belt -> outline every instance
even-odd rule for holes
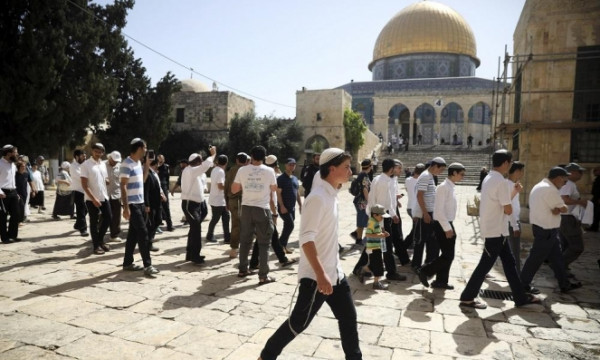
[[[16,188],[11,189],[5,188],[1,188],[1,190],[5,193],[9,193],[16,192]]]

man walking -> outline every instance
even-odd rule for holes
[[[106,186],[109,180],[105,163],[101,159],[105,151],[104,146],[100,143],[94,143],[92,146],[92,157],[88,159],[81,165],[80,174],[81,182],[84,193],[86,207],[88,211],[90,220],[90,228],[94,254],[99,255],[103,254],[110,249],[108,245],[104,243],[104,237],[110,225],[112,216],[108,193]]]
[[[518,271],[521,272],[521,260],[520,255],[521,243],[520,238],[521,234],[520,227],[520,202],[519,195],[521,191],[517,191],[511,201],[512,209],[513,213],[509,216],[509,241],[513,255],[514,255]],[[509,189],[511,192],[515,187],[520,190],[523,188],[520,185],[520,180],[524,174],[524,164],[515,160],[511,165],[507,181]]]
[[[519,190],[515,188],[509,191],[504,176],[509,170],[513,154],[503,149],[495,152],[492,157],[493,168],[483,182],[481,191],[480,214],[480,224],[481,234],[485,240],[483,254],[478,264],[460,297],[460,306],[481,309],[487,308],[486,304],[475,300],[478,294],[486,275],[490,271],[498,257],[501,258],[504,272],[511,289],[516,307],[528,304],[541,302],[539,298],[526,294],[522,286],[514,258],[507,240],[508,232],[508,216],[512,215],[511,197]]]
[[[19,196],[17,192],[17,188],[15,178],[17,171],[15,164],[19,156],[17,147],[8,144],[2,147],[2,157],[0,160],[0,238],[3,243],[11,243],[20,241],[18,234],[20,215]],[[7,228],[7,221],[9,215],[10,219]]]
[[[120,177],[120,165],[122,158],[119,151],[114,151],[107,155],[106,167],[108,183],[107,188],[111,212],[110,235],[111,241],[116,241],[120,240],[119,235],[121,231],[121,218],[122,214],[120,184],[119,175]]]
[[[251,164],[240,168],[237,173],[232,185],[232,193],[235,194],[243,190],[242,201],[242,210],[240,219],[241,227],[240,237],[239,270],[238,277],[244,277],[252,274],[248,269],[248,257],[254,234],[259,248],[259,285],[267,284],[276,280],[268,275],[269,271],[268,260],[268,249],[274,229],[272,215],[276,214],[273,194],[277,189],[277,183],[274,170],[263,164],[266,156],[266,149],[262,146],[254,146],[251,151]]]
[[[560,243],[559,228],[561,221],[560,214],[569,211],[560,196],[559,189],[567,182],[567,178],[570,174],[564,169],[559,166],[551,169],[547,177],[533,187],[529,197],[530,219],[534,237],[534,241],[528,257],[525,262],[521,274],[521,280],[523,288],[530,293],[536,294],[540,292],[538,289],[531,287],[531,282],[545,259],[550,259],[550,264],[562,292],[566,292],[581,287],[581,283],[572,283],[568,280]]]
[[[350,177],[350,155],[337,148],[328,148],[322,153],[320,174],[324,181],[322,186],[317,187],[306,200],[302,217],[299,242],[301,254],[298,272],[299,287],[297,300],[291,315],[268,340],[260,355],[259,360],[272,360],[277,358],[288,343],[306,329],[322,305],[327,302],[338,322],[342,346],[346,359],[357,360],[362,359],[357,328],[357,317],[349,286],[341,266],[338,253],[338,208],[337,189]]]
[[[320,157],[320,153],[314,153],[312,156],[312,162],[307,169],[303,169],[304,175],[301,180],[302,180],[302,185],[304,189],[304,197],[306,198],[309,194],[312,189],[313,181],[315,175],[319,170]]]
[[[159,270],[152,266],[150,257],[148,231],[146,225],[145,216],[146,212],[144,202],[144,182],[148,176],[149,166],[151,160],[145,157],[147,148],[145,141],[139,138],[135,138],[130,142],[131,147],[130,154],[126,160],[121,164],[120,175],[121,195],[121,199],[123,206],[123,217],[129,221],[129,227],[128,234],[125,246],[125,251],[123,263],[123,270],[130,271],[144,270],[145,275],[151,277],[159,273]],[[137,243],[143,262],[143,268],[134,264],[134,259],[133,254]],[[143,167],[141,162],[142,158],[145,160]]]
[[[240,241],[240,219],[241,205],[242,191],[235,193],[232,192],[232,185],[238,171],[241,167],[246,165],[248,155],[242,151],[236,155],[235,163],[226,174],[225,183],[225,193],[227,202],[231,216],[230,248],[230,258],[236,258]]]
[[[170,209],[169,190],[170,170],[169,166],[165,161],[164,155],[160,154],[157,156],[158,164],[158,174],[161,188],[163,193],[166,197],[166,200],[161,203],[163,219],[165,220],[167,227],[167,231],[174,231],[171,215]]]
[[[226,204],[225,193],[225,169],[229,160],[226,155],[219,155],[216,161],[216,165],[211,172],[211,185],[209,199],[209,205],[211,206],[212,218],[209,224],[208,231],[206,237],[207,241],[212,242],[217,242],[214,238],[214,230],[217,223],[220,219],[222,221],[222,225],[225,243],[230,243],[230,232],[229,228],[230,214]]]
[[[564,186],[559,190],[564,202],[568,207],[568,212],[561,214],[560,234],[563,241],[563,253],[565,265],[568,268],[570,264],[576,260],[580,256],[584,249],[583,238],[583,233],[580,221],[573,213],[577,205],[587,207],[587,200],[582,199],[575,183],[581,179],[583,174],[584,168],[575,163],[571,163],[566,166],[566,170],[570,173],[568,180]]]
[[[210,155],[204,162],[200,155],[196,153],[191,154],[188,159],[189,165],[183,170],[182,174],[181,189],[182,209],[190,226],[187,238],[186,255],[185,260],[201,266],[204,262],[204,256],[200,255],[202,247],[201,232],[202,210],[201,206],[204,200],[204,186],[201,177],[209,168],[213,166],[213,160],[216,153],[216,147],[212,146],[209,148]]]
[[[293,174],[296,167],[296,160],[292,158],[288,158],[285,165],[285,172],[278,177],[277,178],[277,192],[278,210],[283,223],[283,228],[279,240],[281,245],[286,253],[289,254],[292,252],[287,245],[291,234],[294,228],[295,214],[295,205],[298,204],[298,208],[300,213],[302,212],[302,203],[299,192],[299,184],[298,180]]]
[[[73,160],[70,167],[70,171],[72,182],[71,186],[73,190],[73,197],[76,208],[76,221],[74,225],[74,229],[79,230],[82,237],[85,237],[89,235],[87,231],[87,224],[86,220],[87,210],[85,203],[85,198],[80,176],[81,172],[81,165],[86,159],[86,153],[80,149],[76,149],[73,154]]]

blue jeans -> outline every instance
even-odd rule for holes
[[[533,229],[534,241],[528,257],[525,262],[521,274],[521,282],[526,290],[545,259],[549,259],[551,267],[557,280],[561,288],[565,288],[569,287],[570,283],[567,276],[564,260],[561,248],[559,231],[558,228],[550,229],[544,229],[534,224],[531,229]]]
[[[283,228],[280,235],[279,241],[282,247],[287,247],[288,242],[291,234],[294,228],[295,213],[295,209],[288,209],[288,212],[284,214],[279,212],[281,218],[283,222]]]
[[[498,257],[500,257],[503,265],[504,272],[513,294],[515,305],[519,306],[527,303],[528,299],[522,286],[519,274],[517,270],[515,260],[506,237],[496,237],[494,238],[485,238],[484,249],[479,263],[475,269],[460,297],[460,301],[471,301],[477,297],[482,284],[485,279],[485,275],[489,273]]]
[[[306,277],[300,280],[297,300],[291,315],[268,340],[260,355],[263,360],[272,360],[277,358],[285,346],[289,343],[299,334],[306,329],[324,302],[328,304],[338,321],[342,346],[346,359],[358,360],[362,359],[357,328],[357,316],[350,289],[346,278],[341,279],[337,284],[333,284],[333,294],[325,295],[317,291],[317,282]]]

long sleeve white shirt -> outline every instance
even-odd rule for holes
[[[201,177],[209,168],[213,166],[213,156],[206,158],[199,166],[191,167],[193,166],[188,166],[183,170],[181,178],[181,200],[188,200],[200,203],[204,201],[204,188]]]
[[[5,158],[0,158],[0,194],[5,194],[1,189],[12,189],[12,190],[16,189],[15,175],[17,171],[15,164],[4,159]]]
[[[456,218],[457,210],[457,202],[455,194],[455,185],[450,179],[446,179],[436,188],[435,195],[435,201],[433,215],[434,220],[438,221],[442,227],[444,231],[448,231],[452,230],[450,223]]]
[[[397,185],[395,179],[385,174],[380,174],[373,180],[369,194],[368,205],[366,211],[369,216],[371,207],[377,204],[382,205],[392,218],[393,217],[397,216],[396,209],[396,189]]]

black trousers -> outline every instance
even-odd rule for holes
[[[102,201],[100,207],[96,207],[93,202],[89,200],[85,202],[88,210],[90,221],[90,231],[93,245],[94,249],[98,247],[104,243],[104,237],[110,225],[112,217],[111,209],[109,201],[107,200]]]
[[[439,245],[435,237],[434,226],[433,213],[429,213],[432,219],[430,223],[426,223],[422,218],[418,219],[415,225],[414,240],[414,252],[411,266],[415,268],[421,267],[423,260],[423,254],[426,245],[427,249],[426,258],[424,263],[430,263],[438,257],[439,253]]]
[[[189,200],[182,200],[182,209],[190,226],[188,233],[186,249],[186,260],[191,261],[201,261],[200,254],[202,248],[201,235],[201,228],[202,214],[201,203],[196,202]]]
[[[148,232],[148,236],[150,244],[153,242],[156,234],[156,231],[160,225],[162,221],[162,206],[158,206],[158,207],[150,209],[150,211],[146,213],[146,221]]]
[[[87,231],[87,225],[86,221],[87,209],[85,203],[84,197],[84,193],[77,191],[73,191],[74,201],[76,208],[76,221],[74,227],[77,230],[82,231]]]
[[[111,209],[111,214],[112,216],[110,226],[110,236],[113,238],[119,235],[121,231],[121,225],[122,207],[121,209],[122,204],[120,199],[110,199],[109,201]]]
[[[422,272],[428,276],[436,275],[436,282],[440,284],[448,284],[449,273],[453,259],[454,259],[455,252],[456,232],[452,238],[447,238],[443,229],[439,222],[435,221],[434,226],[435,235],[441,251],[441,255],[431,262],[424,265],[421,269]],[[454,228],[452,222],[450,222],[453,232]]]
[[[218,221],[220,220],[222,221],[222,225],[224,236],[224,242],[230,242],[230,229],[229,231],[230,214],[225,206],[212,206],[211,204],[212,216],[211,221],[210,221],[207,234],[206,236],[207,240],[212,240],[214,235],[214,229]]]
[[[392,225],[396,225],[391,218],[384,218],[384,230],[391,234],[386,239],[386,245],[387,251],[383,253],[383,261],[388,275],[397,273],[395,261],[393,251],[392,251],[394,244],[392,237]],[[362,267],[368,264],[369,260],[368,254],[364,250],[357,264],[355,265],[354,272],[358,272],[361,271]]]
[[[327,302],[338,322],[342,347],[347,360],[358,360],[362,359],[357,328],[357,316],[350,289],[346,278],[341,279],[337,284],[333,284],[333,294],[325,295],[317,291],[317,282],[306,277],[300,280],[297,300],[291,315],[268,340],[260,355],[263,360],[272,360],[278,357],[286,345],[292,341],[296,336],[306,329],[322,305]]]
[[[10,239],[14,239],[18,237],[18,227],[20,220],[20,209],[18,193],[14,190],[2,189],[6,196],[4,199],[0,199],[0,235],[1,241],[6,242]],[[10,214],[10,217],[7,228],[7,219]]]
[[[123,266],[127,266],[133,263],[134,259],[133,254],[137,243],[140,254],[142,258],[144,267],[147,267],[151,265],[151,259],[149,249],[149,245],[148,232],[146,227],[145,214],[145,208],[144,204],[129,204],[130,215],[128,235],[125,246],[125,252]]]
[[[393,252],[398,258],[402,265],[408,264],[410,262],[410,258],[407,251],[407,248],[403,240],[402,221],[400,220],[397,224],[392,221],[391,226],[391,233],[393,248]],[[396,213],[400,215],[398,207],[396,208]],[[388,246],[388,251],[392,251],[389,247]],[[401,217],[398,215],[399,219]]]

